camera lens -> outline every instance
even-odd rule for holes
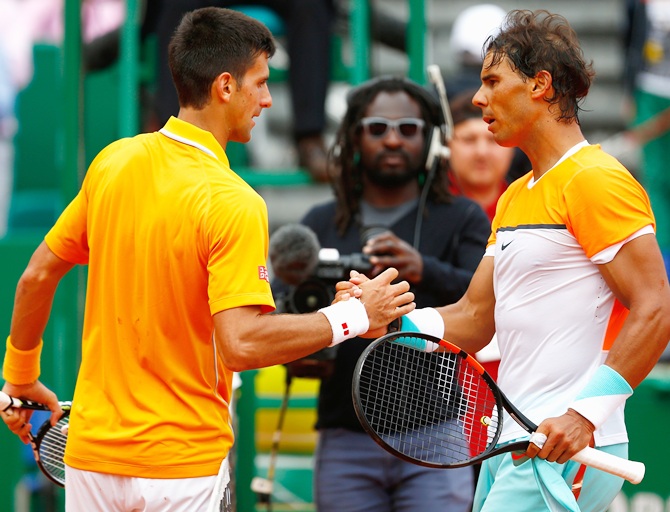
[[[331,304],[334,297],[334,291],[322,281],[314,279],[308,279],[296,287],[291,297],[291,302],[292,310],[298,313],[307,313],[316,311]]]

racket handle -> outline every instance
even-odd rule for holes
[[[616,456],[590,447],[586,447],[572,457],[572,460],[586,465],[615,475],[625,479],[633,484],[637,484],[641,482],[645,474],[645,465],[640,462],[627,460]]]
[[[0,390],[0,410],[5,410],[9,408],[19,408],[35,410],[49,410],[48,407],[42,404],[29,400],[18,399],[10,396]]]

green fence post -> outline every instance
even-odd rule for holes
[[[425,84],[426,80],[426,65],[425,58],[426,36],[425,0],[408,0],[409,8],[409,20],[407,38],[407,51],[409,62],[409,78],[421,84]]]
[[[351,81],[354,86],[365,81],[369,78],[370,60],[370,32],[369,34],[370,18],[368,0],[354,0],[351,10],[350,28],[353,62]]]
[[[258,370],[251,370],[240,373],[242,384],[239,391],[239,397],[236,408],[237,419],[236,423],[235,470],[235,491],[237,503],[237,510],[241,512],[250,512],[255,510],[256,498],[250,487],[251,482],[256,472],[255,463],[256,453],[255,442],[256,424],[255,420],[256,410],[256,396],[255,381]]]
[[[139,116],[138,112],[139,98],[139,38],[140,12],[138,0],[126,0],[126,19],[122,29],[121,39],[119,73],[119,138],[135,136],[139,129]]]

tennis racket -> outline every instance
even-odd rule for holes
[[[367,347],[358,360],[354,373],[352,394],[356,414],[367,433],[387,451],[404,460],[427,467],[446,468],[471,465],[501,453],[526,450],[529,444],[527,440],[496,447],[502,428],[503,409],[528,432],[533,434],[538,427],[513,406],[478,362],[459,347],[435,337],[418,333],[398,332],[383,336]],[[644,464],[624,459],[587,447],[573,456],[572,460],[616,475],[636,484],[642,480],[645,470]],[[542,444],[542,434],[534,434],[533,443]]]
[[[39,468],[47,478],[59,486],[64,487],[65,481],[65,471],[63,459],[67,437],[67,429],[69,425],[69,415],[71,407],[71,402],[59,402],[64,414],[53,427],[48,419],[40,426],[36,434],[28,433],[36,462]],[[0,391],[0,409],[6,411],[11,408],[20,408],[34,410],[49,411],[48,406],[29,400],[25,400],[12,397]]]

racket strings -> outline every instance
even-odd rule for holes
[[[55,482],[61,485],[65,484],[65,466],[63,460],[67,438],[62,429],[69,424],[69,414],[59,420],[55,426],[45,425],[39,434],[36,440],[38,447],[39,460],[38,463],[49,477]]]
[[[497,426],[495,398],[488,385],[476,369],[455,353],[444,351],[427,352],[417,349],[418,344],[404,338],[397,343],[381,343],[368,353],[360,372],[359,391],[361,411],[372,430],[387,444],[401,455],[414,460],[440,466],[459,465],[482,453],[492,442]]]

